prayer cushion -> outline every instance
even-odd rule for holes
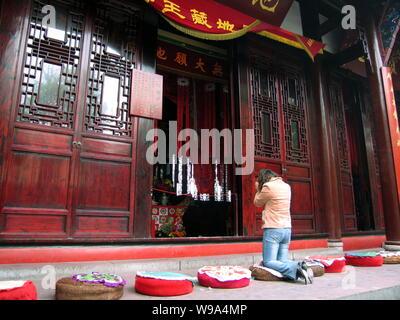
[[[279,272],[275,270],[266,267],[262,265],[262,261],[261,263],[250,266],[249,269],[251,271],[251,275],[254,279],[258,280],[269,281],[278,281],[283,280],[284,276]]]
[[[382,266],[383,264],[383,257],[379,255],[376,253],[347,253],[345,254],[346,264],[354,266],[367,267],[373,267]]]
[[[378,254],[383,257],[383,263],[386,264],[400,264],[400,251],[380,251]]]
[[[240,266],[204,266],[198,270],[198,278],[199,284],[206,287],[217,288],[223,288],[227,289],[232,288],[239,288],[248,286],[250,283],[251,275],[251,271],[247,269]]]
[[[188,294],[193,291],[193,277],[177,273],[163,272],[151,272],[147,273],[143,272],[137,272],[135,280],[135,290],[139,293],[152,296],[176,296]]]
[[[327,273],[339,273],[344,272],[346,263],[345,257],[343,256],[318,255],[316,256],[312,256],[305,258],[308,260],[313,260],[321,263],[324,265],[326,274]]]
[[[32,281],[0,281],[0,300],[37,300],[37,289]]]
[[[305,262],[308,267],[312,269],[314,277],[318,277],[324,275],[325,273],[325,269],[324,265],[320,262],[313,260],[306,260]]]
[[[124,288],[126,281],[119,276],[111,274],[93,272],[90,274],[78,274],[71,277],[60,278],[56,283],[56,300],[117,300],[122,297]]]

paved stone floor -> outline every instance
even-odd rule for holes
[[[55,290],[50,285],[60,278],[78,273],[85,273],[94,271],[120,274],[127,282],[122,300],[148,300],[181,301],[198,300],[211,301],[234,300],[333,300],[341,299],[386,300],[400,300],[400,264],[385,264],[379,267],[358,267],[346,266],[345,272],[337,274],[327,273],[323,276],[314,278],[314,284],[306,285],[302,282],[268,281],[261,281],[252,279],[248,287],[236,289],[215,289],[203,287],[195,283],[193,292],[187,295],[172,297],[155,297],[138,294],[134,289],[134,283],[136,272],[141,271],[162,271],[177,272],[196,277],[198,268],[207,265],[239,265],[247,267],[260,261],[261,257],[258,253],[237,255],[215,256],[172,259],[115,261],[71,263],[0,265],[0,280],[32,280],[37,287],[40,300],[55,300]],[[292,251],[290,257],[294,260],[301,260],[310,253],[317,254],[334,254],[337,252],[320,249]],[[362,251],[379,251],[379,248]]]

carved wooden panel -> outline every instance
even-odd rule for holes
[[[334,116],[333,123],[334,124],[338,166],[340,174],[339,180],[340,184],[340,191],[341,199],[340,203],[343,226],[345,231],[353,231],[357,230],[357,222],[353,188],[353,184],[349,143],[347,132],[342,87],[338,82],[332,81],[329,88],[332,111]]]
[[[78,2],[72,1],[58,1],[56,6],[57,20],[56,29],[44,25],[42,20],[45,15],[41,11],[47,2],[35,0],[33,4],[32,15],[29,25],[29,34],[27,42],[20,100],[18,111],[17,121],[43,125],[52,127],[73,128],[76,108],[76,98],[79,69],[79,64],[81,57],[81,51],[84,16],[75,10],[80,6]]]
[[[34,153],[18,152],[14,152],[12,156],[12,161],[16,164],[12,166],[7,180],[6,189],[6,206],[15,207],[66,208],[67,202],[67,198],[69,166],[69,158],[58,156],[40,156]]]
[[[57,215],[28,215],[10,214],[6,214],[6,223],[4,228],[4,232],[9,236],[25,234],[26,235],[39,235],[42,237],[46,237],[65,236],[66,232],[66,220],[65,216]]]
[[[305,88],[305,82],[301,72],[286,66],[284,69],[284,73],[281,82],[280,91],[282,95],[282,102],[285,130],[285,146],[286,160],[292,162],[304,164],[310,163],[309,154],[307,129],[306,110],[307,102]]]
[[[131,137],[133,128],[133,123],[129,111],[131,77],[133,68],[137,68],[136,58],[136,48],[138,21],[138,12],[128,7],[111,7],[106,4],[98,8],[92,38],[90,58],[90,68],[88,78],[88,90],[85,114],[85,130],[109,135]]]
[[[336,84],[330,86],[330,99],[332,107],[334,111],[335,116],[336,138],[338,151],[337,155],[339,159],[339,165],[341,169],[346,171],[350,170],[350,158],[346,127],[345,116],[344,114],[341,88]]]
[[[26,42],[21,42],[20,74],[9,73],[6,78],[10,81],[20,76],[19,95],[15,104],[16,112],[11,120],[13,125],[4,158],[5,167],[0,210],[0,237],[7,239],[41,239],[46,238],[71,239],[82,238],[88,240],[95,238],[131,238],[133,233],[136,136],[133,127],[134,117],[129,116],[130,87],[132,70],[138,66],[136,59],[137,32],[142,20],[139,11],[128,3],[126,7],[119,1],[96,1],[97,12],[88,10],[86,1],[50,0],[46,2],[33,0],[31,11],[21,15],[20,19],[26,22]],[[49,28],[43,21],[42,7],[48,4],[55,6],[57,19],[56,28]],[[15,50],[11,52],[4,50],[6,55],[15,59]],[[2,38],[9,41],[12,34]]]
[[[130,115],[131,87],[133,69],[138,67],[137,58],[138,29],[140,24],[140,12],[126,2],[126,6],[120,1],[117,6],[111,1],[104,0],[96,2],[96,11],[91,22],[92,35],[88,60],[89,64],[86,98],[83,109],[83,124],[79,159],[77,184],[74,196],[73,236],[86,238],[105,237],[111,238],[132,237],[135,196],[133,181],[135,180],[136,136],[134,128],[134,117]]]
[[[314,201],[310,153],[308,138],[308,133],[306,85],[302,70],[291,65],[279,62],[261,54],[253,54],[250,59],[249,73],[251,110],[255,136],[255,152],[256,160],[254,173],[251,178],[244,178],[247,186],[253,188],[257,173],[262,169],[271,169],[283,177],[285,181],[291,185],[292,191],[292,224],[295,234],[305,234],[315,232],[317,228],[314,212]],[[251,231],[256,235],[262,235],[261,208],[255,208],[251,199],[244,199],[246,215],[255,215],[255,225]]]
[[[277,91],[277,77],[270,62],[267,58],[258,56],[252,56],[250,62],[251,63],[249,73],[250,79],[251,97],[255,136],[255,155],[263,158],[274,159],[281,159],[281,154],[279,126],[279,113]]]

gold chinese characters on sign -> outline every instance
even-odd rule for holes
[[[157,50],[157,63],[159,67],[163,67],[169,69],[185,71],[185,73],[207,77],[226,79],[228,75],[227,70],[227,65],[225,60],[203,54],[180,47],[168,42],[160,41],[159,40]]]
[[[249,0],[252,1],[252,6],[257,5],[258,2],[260,6],[263,10],[265,10],[271,12],[275,12],[276,9],[279,4],[280,0]]]

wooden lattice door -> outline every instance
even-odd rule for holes
[[[256,174],[263,168],[271,169],[279,174],[292,186],[292,203],[291,208],[293,229],[296,234],[304,234],[316,232],[316,224],[314,212],[312,174],[308,133],[307,104],[305,81],[302,69],[291,65],[281,65],[265,56],[254,54],[250,59],[249,77],[250,83],[250,100],[253,125],[255,132],[255,169],[252,177],[244,177],[243,185],[253,191],[256,178]],[[243,206],[248,225],[252,224],[253,228],[247,228],[247,232],[260,235],[262,231],[261,208],[255,208],[250,199],[244,199]]]
[[[132,69],[138,67],[136,48],[138,27],[140,19],[140,10],[120,3],[117,7],[110,1],[97,1],[95,10],[85,7],[85,1],[63,0],[45,2],[34,0],[32,5],[27,34],[19,99],[14,121],[11,147],[7,159],[5,194],[1,213],[3,218],[1,233],[2,238],[87,238],[118,238],[132,236],[134,199],[134,165],[135,131],[134,118],[129,115],[130,90]],[[56,29],[44,26],[42,9],[46,4],[54,5],[57,14]]]
[[[339,173],[339,183],[340,206],[342,227],[345,232],[353,231],[357,231],[357,221],[353,187],[353,182],[348,132],[345,113],[345,109],[343,97],[342,86],[339,81],[331,81],[329,89],[330,93],[330,100],[332,108],[333,120],[333,125],[336,143],[337,165]]]

